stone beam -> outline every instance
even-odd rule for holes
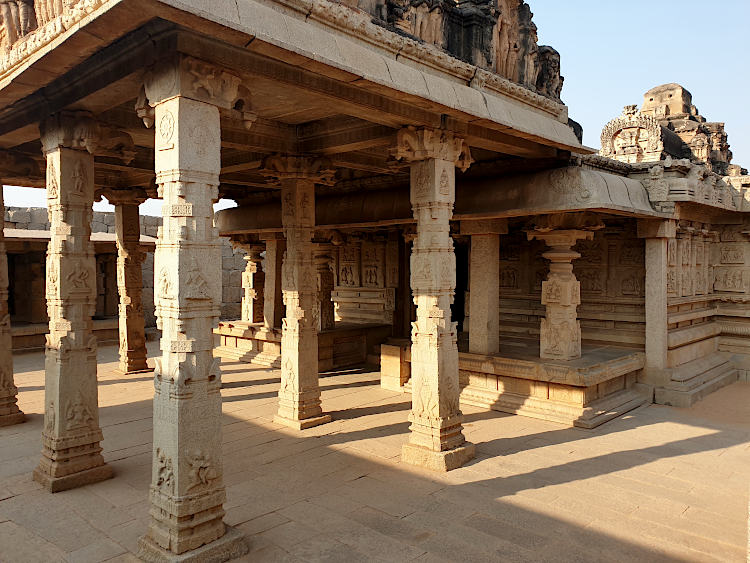
[[[431,470],[446,471],[459,467],[475,456],[475,447],[466,442],[462,429],[462,415],[459,404],[459,389],[457,327],[451,319],[451,310],[456,284],[456,263],[450,226],[455,200],[455,166],[465,169],[471,164],[471,156],[464,140],[446,131],[408,128],[399,131],[397,144],[393,152],[395,157],[411,164],[411,204],[417,225],[411,258],[411,289],[417,309],[416,320],[412,325],[411,365],[412,371],[412,392],[411,431],[409,441],[402,449],[402,460],[407,463],[423,466]]]

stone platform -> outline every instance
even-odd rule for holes
[[[737,563],[746,561],[748,470],[750,463],[750,383],[736,383],[717,391],[688,410],[648,404],[593,430],[565,427],[555,423],[464,406],[464,432],[476,448],[476,459],[446,475],[419,469],[400,461],[402,445],[408,441],[409,397],[379,388],[377,372],[357,370],[321,379],[322,401],[335,420],[302,433],[274,424],[280,372],[246,364],[222,362],[224,477],[227,488],[226,523],[245,535],[251,552],[237,562],[487,561],[717,561]],[[127,376],[118,373],[117,346],[99,349],[99,398],[105,462],[115,470],[114,479],[51,495],[30,478],[39,458],[44,398],[43,353],[26,354],[15,358],[20,407],[29,415],[27,423],[0,429],[0,559],[13,562],[54,561],[137,563],[138,543],[149,523],[148,491],[151,480],[153,377],[147,374]]]
[[[269,329],[258,323],[251,323],[244,321],[222,321],[214,332],[219,341],[214,355],[230,360],[251,363],[270,367],[279,368],[281,360],[281,329]],[[364,325],[339,323],[334,329],[318,333],[318,342],[319,354],[318,359],[320,372],[367,363],[369,352],[386,339],[393,329],[389,325],[373,324]]]
[[[489,356],[463,352],[459,354],[460,381],[462,388],[460,403],[587,428],[594,428],[639,406],[651,401],[650,394],[637,383],[638,376],[645,363],[645,354],[630,349],[602,346],[584,346],[582,359],[570,361],[544,360],[539,358],[537,341],[525,339],[503,339],[499,356]],[[405,383],[409,376],[409,345],[401,341],[393,341],[381,347],[381,371],[383,387],[394,390],[399,381]]]

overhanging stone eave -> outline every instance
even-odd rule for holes
[[[392,92],[422,108],[427,103],[436,105],[437,112],[467,123],[477,123],[513,136],[536,142],[541,145],[584,154],[591,152],[587,147],[582,146],[567,123],[567,108],[497,76],[497,82],[505,84],[508,94],[472,86],[472,79],[481,69],[442,53],[459,71],[449,72],[448,67],[432,65],[411,58],[406,65],[397,59],[398,49],[389,49],[387,44],[375,42],[371,37],[355,41],[351,30],[342,29],[333,34],[332,28],[312,18],[304,22],[291,15],[251,0],[239,4],[229,3],[236,9],[218,8],[208,14],[202,11],[198,0],[165,0],[161,3],[191,14],[192,18],[180,19],[167,12],[161,16],[205,35],[204,18],[247,35],[247,50],[275,58],[292,55],[296,66],[324,74],[322,67],[343,77],[342,81],[377,93]],[[193,56],[206,55],[194,42],[187,42],[180,48]],[[382,30],[384,35],[400,42],[413,40]],[[433,49],[413,41],[415,47],[429,57]],[[316,33],[308,33],[309,29],[301,26],[314,26]],[[364,24],[379,28],[368,19]],[[367,60],[361,59],[364,48]]]
[[[593,211],[608,214],[647,219],[670,218],[672,214],[655,211],[651,206],[644,188],[640,182],[611,174],[574,167],[567,167],[528,174],[478,180],[458,184],[453,218],[457,220],[522,217],[526,216],[581,211]],[[316,225],[322,228],[367,228],[414,223],[408,191],[401,189],[323,196],[316,200]],[[261,205],[251,205],[223,210],[216,214],[216,223],[220,233],[225,236],[243,234],[281,231],[281,210],[278,201]],[[549,188],[561,185],[561,189]]]
[[[6,112],[12,104],[16,119],[10,118],[13,124],[1,129],[7,132],[26,125],[18,115],[46,113],[60,110],[61,95],[55,95],[56,101],[46,99],[43,88],[73,69],[80,68],[105,48],[156,18],[191,29],[204,35],[210,32],[212,42],[284,62],[322,76],[337,76],[339,82],[349,84],[356,82],[359,89],[382,96],[395,98],[417,109],[431,108],[430,113],[438,122],[444,115],[461,127],[479,126],[547,148],[584,153],[587,149],[581,146],[567,123],[567,108],[498,77],[493,82],[503,83],[507,93],[477,87],[463,75],[473,68],[472,76],[481,69],[440,52],[438,59],[448,57],[457,69],[454,73],[427,64],[436,51],[414,43],[425,52],[426,61],[410,60],[408,65],[396,60],[396,54],[384,51],[384,46],[356,40],[350,36],[333,33],[331,27],[316,23],[303,22],[289,15],[248,0],[241,8],[247,10],[246,3],[255,6],[253,18],[240,19],[240,6],[235,21],[223,19],[221,6],[209,14],[196,10],[191,18],[187,13],[196,2],[157,2],[153,0],[105,0],[97,9],[29,54],[0,77],[0,103],[5,102]],[[181,50],[193,55],[206,57],[207,51],[189,41],[179,41]],[[481,135],[475,132],[474,146],[483,146]],[[387,37],[411,41],[390,32],[381,32]],[[50,24],[27,37],[34,37],[48,28]],[[90,94],[86,87],[81,87],[81,97]],[[352,50],[361,54],[359,59],[350,57]],[[57,59],[65,59],[66,65],[53,64]],[[277,38],[271,35],[274,29],[280,30]],[[297,34],[288,33],[290,28],[299,29]],[[312,35],[304,26],[314,26]],[[425,123],[434,127],[440,123]]]

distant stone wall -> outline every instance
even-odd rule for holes
[[[222,240],[222,267],[223,301],[221,307],[221,318],[228,320],[239,319],[241,315],[242,283],[242,276],[245,266],[243,251],[233,249],[227,238]],[[32,208],[6,207],[5,214],[5,228],[49,231],[50,225],[46,208]],[[143,303],[146,326],[151,327],[156,325],[154,301],[154,254],[149,252],[143,264]],[[92,232],[115,233],[115,215],[110,212],[94,212],[92,219]],[[156,238],[162,221],[161,217],[141,215],[140,219],[141,234]]]

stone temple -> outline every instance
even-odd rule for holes
[[[651,403],[685,408],[750,374],[750,178],[732,159],[724,124],[705,120],[682,85],[656,86],[604,128],[600,154],[583,145],[581,130],[561,100],[560,54],[539,43],[529,4],[517,0],[160,0],[0,0],[0,176],[5,184],[46,189],[49,227],[6,230],[0,253],[0,426],[22,423],[11,352],[23,322],[46,326],[42,450],[32,477],[48,492],[68,491],[114,477],[103,455],[96,350],[116,327],[101,320],[118,314],[119,370],[153,375],[153,440],[148,522],[139,533],[138,556],[145,561],[222,561],[246,555],[250,544],[239,529],[224,524],[227,499],[222,450],[222,360],[280,370],[275,426],[303,436],[337,420],[322,397],[319,373],[378,363],[381,388],[406,395],[410,405],[408,438],[400,446],[400,463],[436,472],[456,470],[476,457],[476,444],[467,441],[462,408],[515,414],[591,431]],[[162,220],[150,238],[141,228],[138,205],[149,198],[162,199]],[[108,235],[92,232],[93,204],[103,196],[117,209]],[[224,242],[244,253],[243,272],[222,274]],[[226,307],[228,277],[237,278],[238,312]],[[147,332],[157,334],[160,353],[147,360]],[[213,214],[218,198],[234,200],[238,206]],[[32,322],[18,316],[25,302],[36,311]],[[146,330],[153,306],[156,330]]]

